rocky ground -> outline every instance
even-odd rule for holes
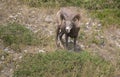
[[[81,28],[80,35],[81,37],[81,34],[85,34],[82,36],[83,40],[78,40],[78,46],[83,50],[87,50],[93,53],[97,54],[101,56],[107,60],[111,61],[114,65],[117,63],[118,58],[120,58],[120,29],[118,29],[113,27],[109,29],[103,30],[102,29],[102,25],[98,20],[94,19],[93,19],[89,16],[88,12],[83,9],[77,8],[80,13],[82,17],[81,22]],[[0,3],[0,24],[5,24],[11,22],[16,22],[24,25],[29,29],[35,33],[40,31],[42,29],[45,35],[46,34],[48,37],[56,35],[55,34],[55,28],[56,26],[55,21],[55,17],[56,13],[58,10],[58,8],[54,9],[48,8],[32,8],[22,4],[18,2],[13,2],[9,0],[6,3],[6,0],[1,0]],[[24,53],[35,53],[46,52],[50,50],[55,50],[55,44],[53,48],[49,47],[45,48],[42,48],[38,46],[27,46],[19,53],[14,51],[8,47],[4,47],[1,40],[0,41],[0,62],[0,77],[12,77],[12,73],[13,73],[15,68],[17,68],[16,62],[20,60],[21,60],[24,55]],[[93,37],[103,42],[97,43],[87,43],[90,41],[88,40],[92,38]],[[94,36],[90,36],[94,34],[94,33],[98,34]],[[56,39],[52,39],[53,41]],[[6,56],[7,54],[7,58]]]

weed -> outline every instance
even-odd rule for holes
[[[10,56],[7,52],[0,50],[0,59],[1,63],[0,66],[0,70],[1,72],[4,68],[5,67],[6,67],[8,59],[7,61],[8,58],[10,61],[9,56]]]
[[[21,63],[19,63],[20,65],[18,69],[14,72],[14,76],[12,77],[28,77],[26,76],[33,77],[79,77],[83,76],[84,73],[84,77],[110,77],[111,74],[112,76],[113,68],[111,64],[100,57],[94,56],[96,55],[91,55],[90,53],[83,51],[85,52],[78,53],[62,51],[55,51],[57,52],[43,53],[38,54],[34,55],[30,54],[29,55],[27,54],[24,58]]]
[[[88,9],[102,9],[115,8],[119,8],[120,6],[120,1],[118,0],[109,0],[111,1],[107,0],[73,0],[75,1],[71,0],[21,0],[21,2],[27,4],[32,7],[56,7],[71,6],[77,6]]]
[[[18,51],[21,44],[28,45],[33,45],[34,44],[34,40],[37,38],[34,38],[34,34],[31,32],[33,31],[31,31],[24,26],[16,23],[10,23],[8,24],[6,25],[8,26],[1,26],[0,31],[0,39],[2,39],[4,43],[5,46],[10,46],[14,49],[18,49]]]
[[[91,15],[96,18],[100,19],[100,20],[102,23],[104,27],[110,27],[112,25],[116,26],[117,24],[117,27],[120,27],[119,24],[120,26],[120,21],[119,23],[120,19],[120,15],[119,17],[120,13],[120,10],[118,9],[103,9],[101,10],[93,10],[91,11]]]

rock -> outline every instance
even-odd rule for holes
[[[53,31],[49,31],[50,34],[48,35],[53,35]]]
[[[45,22],[46,22],[50,23],[54,21],[53,20],[51,16],[49,14],[47,17],[46,15]]]
[[[22,56],[19,56],[19,59],[22,59]]]
[[[2,55],[1,60],[5,60],[5,56],[3,56]]]
[[[99,27],[101,27],[103,25],[99,23],[98,26]]]
[[[29,51],[25,50],[23,51],[26,53]]]
[[[46,51],[43,50],[39,50],[39,53],[43,52],[42,53]]]
[[[92,22],[92,25],[95,26],[96,24],[96,22]]]
[[[8,51],[9,50],[7,46],[4,50],[4,51]]]
[[[4,62],[0,61],[0,65],[1,64]]]
[[[85,49],[85,46],[81,44],[80,47],[83,49]]]
[[[16,14],[21,15],[23,15],[19,12]]]
[[[1,77],[12,77],[13,73],[12,75],[13,71],[13,69],[11,68],[6,68],[8,67],[5,68],[0,72],[4,75]]]
[[[101,39],[104,39],[104,36],[100,36]]]
[[[14,16],[12,15],[10,15],[9,18],[14,18]]]
[[[116,46],[120,48],[120,45],[117,41],[115,42]]]
[[[8,47],[6,47],[3,51],[7,52],[8,53],[14,53],[14,50],[13,50]]]

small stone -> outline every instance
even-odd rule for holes
[[[25,50],[23,51],[26,53],[29,51]]]
[[[97,24],[94,22],[91,24],[94,26]]]
[[[21,15],[21,13],[16,13],[19,15]]]
[[[101,39],[105,38],[103,37],[105,36],[100,36]]]
[[[39,50],[39,53],[43,52],[42,53],[46,51],[43,50]]]
[[[19,59],[22,59],[22,56],[19,56]]]
[[[103,26],[100,24],[98,24],[98,27]]]
[[[10,71],[11,72],[14,70],[11,68]]]
[[[50,35],[53,35],[53,31],[49,31]]]
[[[52,20],[51,16],[47,16],[45,19],[45,22],[49,22],[47,23],[53,22],[53,18]]]
[[[89,23],[89,22],[87,22],[86,24],[88,27]]]
[[[117,42],[115,42],[116,46],[118,46],[120,49],[120,44]]]
[[[6,58],[3,56],[2,55],[1,60],[4,60]]]
[[[14,59],[13,57],[13,61],[16,61],[17,60],[16,56]]]
[[[4,70],[0,71],[3,73],[4,73]]]
[[[79,46],[83,49],[86,47],[83,45]]]
[[[6,48],[5,47],[4,51],[8,51],[10,49]]]
[[[1,64],[4,62],[0,61],[0,65]]]
[[[10,15],[9,18],[14,18],[14,16],[12,15]]]

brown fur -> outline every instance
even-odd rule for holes
[[[68,49],[68,37],[74,38],[74,51],[76,48],[76,40],[78,36],[78,33],[80,29],[79,25],[80,15],[80,14],[75,11],[73,10],[75,9],[67,8],[61,8],[57,13],[57,22],[56,37],[56,43],[58,47],[58,41],[59,39],[62,44],[63,42],[62,37],[64,33],[65,35],[65,48]],[[70,32],[67,32],[66,26],[70,27]],[[68,22],[67,21],[71,23],[69,24],[65,23]]]

